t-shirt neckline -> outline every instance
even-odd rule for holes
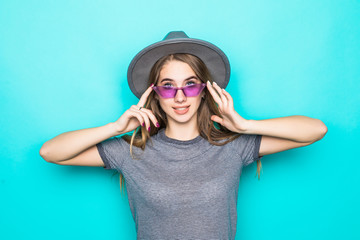
[[[194,144],[202,140],[203,138],[202,139],[201,135],[199,135],[196,137],[192,139],[188,140],[179,140],[171,138],[167,136],[166,136],[165,132],[165,128],[163,128],[159,130],[158,134],[159,140],[163,140],[162,141],[175,144],[186,145]]]

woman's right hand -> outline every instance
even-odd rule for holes
[[[145,127],[149,132],[150,130],[150,120],[153,122],[154,126],[160,127],[159,126],[159,124],[155,116],[151,110],[142,107],[145,105],[146,101],[152,90],[152,84],[143,94],[140,99],[137,105],[132,105],[129,109],[125,111],[121,117],[116,121],[114,123],[116,131],[120,134],[126,133],[131,131],[135,129],[139,126],[141,125]]]

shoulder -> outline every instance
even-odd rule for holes
[[[121,150],[125,149],[125,147],[129,146],[128,142],[125,140],[123,136],[116,136],[105,140],[95,145],[98,147],[99,151],[105,151],[103,150],[109,151],[113,151],[121,149]]]
[[[246,158],[251,157],[255,157],[255,155],[258,155],[262,137],[262,135],[252,134],[239,134],[233,140],[229,142],[229,144],[236,153],[241,156]]]

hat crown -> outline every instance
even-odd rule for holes
[[[132,92],[139,98],[145,92],[148,87],[150,72],[155,63],[161,58],[170,54],[180,53],[193,55],[201,59],[208,69],[212,78],[221,88],[225,88],[227,86],[230,76],[230,65],[228,59],[223,51],[213,44],[203,40],[191,38],[183,31],[170,31],[164,38],[163,40],[150,45],[139,52],[132,60],[128,68],[128,83]]]
[[[163,40],[168,40],[178,38],[189,38],[184,31],[174,31],[170,32],[165,36]]]

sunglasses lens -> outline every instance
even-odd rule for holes
[[[167,87],[159,86],[153,89],[163,98],[172,98],[174,97],[176,93],[176,89],[175,89],[172,87]]]
[[[184,93],[187,97],[191,97],[199,95],[199,94],[203,89],[204,88],[203,84],[192,84],[194,85],[190,85],[183,88]]]
[[[202,90],[203,90],[205,86],[204,82],[203,84],[195,84],[187,86],[181,89],[186,97],[193,97],[199,95]],[[153,88],[160,97],[165,98],[174,98],[176,94],[177,90],[177,88],[172,87],[158,86],[157,87],[153,87]]]

